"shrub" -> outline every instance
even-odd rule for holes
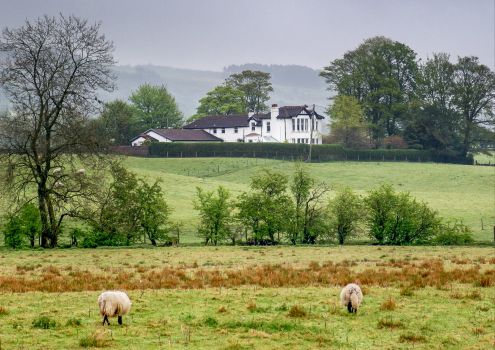
[[[396,304],[395,300],[390,297],[390,298],[386,300],[381,304],[380,309],[381,310],[388,311],[392,311],[396,309]]]
[[[290,309],[288,313],[288,315],[289,317],[298,318],[306,317],[307,315],[307,314],[306,310],[302,307],[298,305],[293,305]]]
[[[473,244],[474,240],[471,234],[471,230],[461,222],[455,222],[452,224],[448,223],[440,225],[439,232],[433,239],[433,243],[440,245],[458,245]]]
[[[380,244],[394,244],[398,245],[409,244],[415,244],[428,242],[438,230],[440,226],[440,221],[436,212],[432,210],[423,202],[418,202],[407,193],[396,193],[391,185],[383,185],[376,189],[371,191],[365,201],[368,211],[368,220],[369,234]]]
[[[74,327],[81,326],[82,323],[80,319],[73,318],[69,319],[66,323],[66,326],[70,326]]]
[[[339,244],[343,245],[348,238],[354,236],[357,231],[359,222],[363,215],[363,206],[360,197],[353,192],[350,188],[344,188],[338,192],[336,197],[330,201],[328,208],[328,213],[329,217],[331,234],[337,236]]]
[[[33,320],[32,324],[34,328],[47,329],[51,329],[56,327],[57,325],[56,321],[47,316],[41,316]]]
[[[79,344],[82,347],[105,347],[109,345],[109,341],[107,335],[103,332],[101,331],[97,331],[93,333],[80,339]]]
[[[203,324],[210,327],[216,327],[218,324],[218,322],[214,317],[208,316],[204,319]]]
[[[26,203],[21,207],[17,213],[9,215],[4,230],[5,244],[12,248],[20,248],[24,243],[25,238],[27,238],[31,247],[34,247],[36,239],[39,235],[41,231],[40,217],[38,208],[33,203]]]

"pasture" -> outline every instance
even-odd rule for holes
[[[0,342],[2,349],[43,349],[80,348],[91,344],[116,349],[313,349],[319,348],[370,349],[436,349],[443,348],[466,349],[485,349],[493,346],[495,303],[495,261],[492,247],[378,247],[374,246],[258,247],[222,247],[137,248],[113,249],[71,249],[20,251],[0,250]],[[100,291],[108,288],[122,288],[128,291],[133,303],[130,315],[124,316],[124,326],[118,326],[115,317],[109,326],[102,327],[96,301]],[[350,281],[359,281],[363,288],[364,302],[356,315],[349,314],[338,303],[340,287]],[[44,315],[55,323],[45,323],[48,329],[36,328],[33,323]]]
[[[472,230],[476,241],[493,241],[493,227],[495,223],[495,168],[489,167],[446,164],[395,162],[330,162],[306,164],[307,168],[313,177],[330,185],[334,190],[341,186],[349,186],[360,195],[366,195],[367,191],[384,183],[390,183],[399,191],[408,191],[418,199],[426,202],[447,220],[460,220]],[[177,159],[155,158],[138,158],[128,157],[124,162],[128,169],[146,177],[151,181],[160,177],[168,202],[173,209],[172,220],[184,223],[182,243],[200,242],[196,234],[197,216],[192,203],[198,186],[211,191],[220,184],[231,191],[234,196],[249,189],[250,178],[262,169],[267,168],[289,175],[294,171],[294,164],[288,161],[239,158],[189,158]],[[361,236],[359,240],[367,240],[367,236]],[[330,197],[336,192],[332,191]]]

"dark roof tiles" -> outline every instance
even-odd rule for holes
[[[223,140],[203,130],[173,129],[152,129],[148,131],[153,131],[158,134],[172,141],[206,142],[211,141],[221,142]]]

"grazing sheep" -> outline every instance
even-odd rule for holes
[[[122,315],[126,314],[130,311],[131,307],[131,302],[128,296],[125,292],[119,291],[106,291],[101,294],[98,298],[98,302],[101,316],[104,316],[102,325],[105,325],[105,321],[109,325],[110,325],[108,317],[113,317],[118,316],[118,324],[122,326]]]
[[[76,175],[80,175],[81,176],[85,174],[85,170],[84,168],[80,168],[82,169],[78,169],[76,172]]]
[[[356,313],[363,299],[363,294],[358,284],[350,283],[343,288],[340,295],[340,299],[343,306],[347,306],[348,311],[351,313]]]
[[[54,184],[54,188],[60,188],[64,187],[64,186],[63,182],[59,181],[56,181]]]
[[[55,167],[57,168],[53,168],[53,174],[60,174],[62,170],[60,167]]]

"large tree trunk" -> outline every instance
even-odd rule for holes
[[[48,241],[50,234],[50,229],[45,199],[45,192],[40,184],[38,188],[38,206],[40,214],[41,224],[42,227],[40,236],[41,240],[40,247],[47,248],[48,246]]]

